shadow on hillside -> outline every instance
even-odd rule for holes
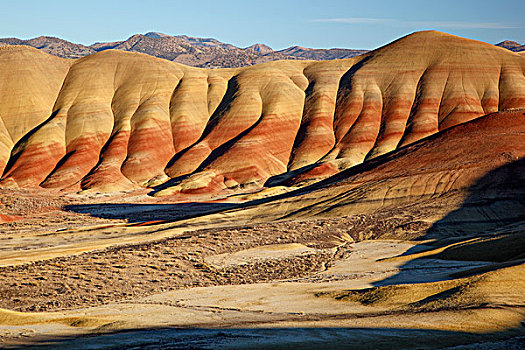
[[[433,242],[415,246],[402,255],[407,255],[460,243],[431,256],[411,260],[399,267],[400,273],[373,284],[379,286],[395,284],[426,282],[447,279],[465,270],[472,269],[473,273],[486,271],[524,263],[525,255],[525,157],[491,171],[476,182],[469,190],[469,194],[460,207],[434,223],[419,240],[433,240]],[[436,266],[436,259],[439,266],[425,270],[425,264]],[[476,242],[466,242],[477,237]]]
[[[423,238],[428,239],[477,234],[490,234],[499,229],[525,219],[525,157],[490,171],[479,180],[469,189],[469,195],[458,209],[451,212],[445,217],[434,224]]]

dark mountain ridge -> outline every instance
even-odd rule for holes
[[[206,68],[223,68],[248,66],[259,63],[278,60],[326,60],[350,58],[368,52],[368,50],[360,50],[340,48],[318,49],[294,46],[277,51],[262,43],[257,43],[245,48],[240,48],[228,43],[224,43],[213,38],[201,38],[184,35],[174,36],[157,32],[149,32],[145,34],[135,34],[125,40],[112,42],[98,42],[88,46],[74,43],[56,37],[44,36],[26,40],[15,38],[0,38],[0,45],[27,45],[59,57],[73,59],[83,57],[101,51],[112,49],[134,52],[138,52],[192,66]],[[506,40],[494,45],[516,52],[525,51],[525,46],[514,41]]]
[[[497,46],[502,47],[511,51],[518,52],[525,51],[525,45],[520,44],[514,41],[508,40],[506,40],[499,43],[495,44]]]
[[[367,50],[337,49],[314,49],[295,46],[283,50],[277,51],[266,45],[259,43],[246,48],[242,48],[210,38],[198,38],[185,35],[173,36],[156,32],[151,32],[144,34],[136,34],[123,41],[107,42],[98,42],[88,46],[74,43],[55,37],[46,36],[25,40],[14,38],[6,38],[0,39],[0,45],[24,45],[31,46],[58,57],[74,59],[82,57],[101,51],[111,49],[143,53],[176,62],[192,66],[208,68],[249,66],[254,64],[277,60],[326,60],[353,57],[367,52]]]

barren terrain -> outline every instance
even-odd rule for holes
[[[502,48],[437,32],[418,32],[357,58],[326,62],[284,61],[237,69],[197,69],[136,53],[107,51],[69,62],[26,47],[8,46],[0,50],[0,91],[0,347],[50,349],[306,348],[425,349],[523,349],[525,338],[525,58]]]

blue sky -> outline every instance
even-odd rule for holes
[[[0,37],[17,37],[26,39],[42,35],[57,36],[77,43],[90,44],[99,41],[112,41],[125,39],[133,34],[155,31],[176,35],[181,34],[202,37],[210,37],[242,47],[261,42],[280,49],[294,45],[321,48],[337,47],[373,49],[417,30],[434,29],[478,40],[495,43],[508,38],[525,44],[525,0],[486,0],[392,1],[297,0],[233,1],[190,0],[178,1],[152,0],[134,1],[88,0],[80,1],[72,0],[22,1],[1,0],[0,9]]]

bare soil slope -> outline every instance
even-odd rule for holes
[[[237,190],[262,186],[270,177],[323,162],[318,175],[328,175],[381,155],[450,127],[493,112],[523,108],[525,104],[525,60],[521,56],[494,46],[437,32],[418,32],[358,58],[323,62],[279,61],[241,69],[206,70],[193,68],[142,55],[109,50],[75,61],[65,77],[58,98],[46,101],[51,115],[39,125],[33,114],[21,118],[28,124],[38,126],[19,137],[9,137],[0,156],[7,161],[0,183],[3,187],[41,187],[77,190],[113,191],[142,187],[154,187],[176,178],[159,195],[179,193],[214,193],[229,189]],[[5,62],[17,62],[12,50],[2,50]],[[15,94],[17,90],[8,79],[3,96]],[[36,89],[43,89],[41,79],[30,84]],[[43,55],[27,48],[28,56]]]

